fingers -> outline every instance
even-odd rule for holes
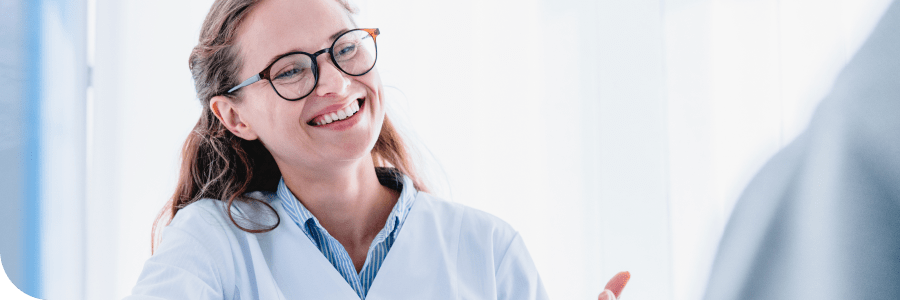
[[[610,298],[609,300],[612,300],[617,298],[621,295],[622,291],[630,278],[630,274],[627,270],[616,274],[607,284],[604,292],[609,291],[614,295],[614,298]]]
[[[610,290],[606,289],[599,295],[598,300],[616,300],[616,298],[614,294]]]

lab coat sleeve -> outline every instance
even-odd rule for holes
[[[499,259],[500,262],[496,270],[497,290],[498,299],[548,299],[548,297],[536,268],[532,260],[520,235],[516,233],[506,250],[504,255]]]
[[[212,216],[210,211],[192,204],[178,212],[171,224],[164,229],[162,240],[154,255],[147,261],[136,285],[132,291],[132,295],[125,298],[127,300],[192,299],[232,299],[226,295],[232,294],[234,285],[233,272],[229,272],[230,254],[225,253],[229,247],[221,222]],[[222,287],[233,287],[228,290]]]

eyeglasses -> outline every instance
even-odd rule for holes
[[[366,74],[374,67],[377,57],[376,36],[380,35],[380,29],[353,29],[342,34],[335,40],[330,48],[320,50],[312,54],[304,52],[293,52],[282,55],[259,73],[230,89],[228,94],[263,79],[268,80],[275,91],[279,96],[289,101],[299,100],[309,95],[317,86],[319,75],[319,66],[317,62],[317,57],[322,54],[327,53],[336,67],[347,75],[354,76],[360,76]]]

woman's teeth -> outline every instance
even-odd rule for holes
[[[360,107],[358,101],[352,101],[351,105],[342,110],[328,114],[324,115],[316,124],[318,126],[325,125],[330,123],[348,118],[352,116],[359,111]]]

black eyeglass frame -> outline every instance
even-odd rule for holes
[[[379,28],[358,28],[346,31],[337,37],[329,48],[322,49],[312,54],[300,51],[292,52],[284,54],[278,57],[270,63],[267,67],[257,74],[245,80],[238,85],[230,89],[227,93],[229,94],[251,84],[264,79],[268,81],[275,92],[282,98],[288,101],[296,101],[304,98],[310,95],[317,87],[319,76],[319,66],[316,58],[321,54],[328,53],[331,60],[335,67],[345,74],[352,76],[361,76],[366,74],[373,69],[377,61],[377,41],[376,37],[380,34]],[[304,95],[294,99],[290,99],[280,94],[270,78],[270,70],[275,63],[286,56],[301,54],[308,56],[311,60],[311,67],[314,77],[314,83],[309,92]],[[363,30],[372,37],[375,50],[375,58],[370,68],[359,74],[352,74],[342,69],[335,59],[333,54],[333,50],[337,42],[344,36],[352,32]]]

